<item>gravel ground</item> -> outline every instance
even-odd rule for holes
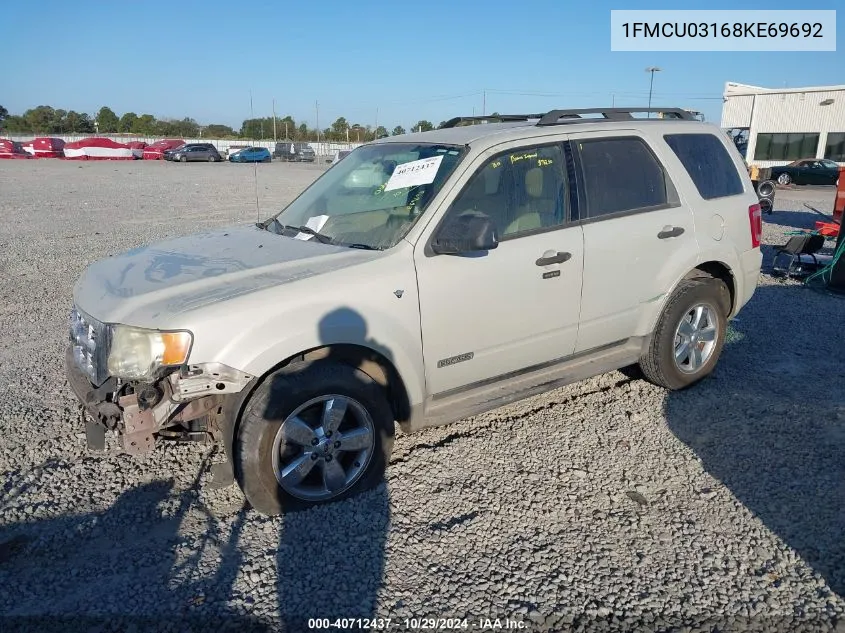
[[[385,484],[356,499],[284,518],[266,518],[244,508],[238,489],[211,490],[203,470],[209,447],[166,445],[142,458],[87,452],[74,398],[64,380],[62,363],[72,284],[88,262],[147,242],[205,227],[255,220],[257,195],[265,216],[291,198],[321,171],[313,166],[257,165],[258,187],[250,165],[39,161],[0,161],[0,310],[5,335],[0,343],[0,615],[0,629],[86,630],[98,619],[122,630],[158,630],[270,624],[305,631],[308,617],[391,618],[390,629],[406,629],[406,617],[468,618],[469,628],[507,617],[533,630],[713,630],[767,630],[845,630],[845,371],[842,360],[844,302],[765,275],[753,300],[735,322],[715,376],[687,392],[673,394],[614,372],[445,427],[398,438]],[[779,191],[774,215],[765,216],[764,242],[785,243],[785,233],[818,220],[802,203],[830,212],[834,193],[827,188]]]

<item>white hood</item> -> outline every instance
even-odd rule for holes
[[[159,242],[98,261],[88,267],[74,287],[74,301],[78,307],[100,321],[158,328],[178,327],[184,320],[180,315],[239,296],[369,261],[384,254],[379,251],[367,251],[280,236],[252,225],[225,228]]]

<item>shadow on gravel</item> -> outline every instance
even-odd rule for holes
[[[841,597],[845,597],[845,401],[845,331],[841,325],[845,301],[815,293],[800,286],[761,286],[731,327],[723,355],[712,377],[686,391],[670,393],[665,402],[665,412],[671,431],[698,455],[707,471],[828,582],[829,587]],[[764,576],[777,567],[777,552],[763,552],[757,575]]]
[[[764,223],[769,224],[797,229],[815,229],[815,223],[818,221],[830,221],[820,215],[816,214],[809,210],[803,211],[793,211],[779,210],[775,209],[772,214],[763,214],[762,218]],[[831,209],[821,208],[817,207],[820,211],[833,213]]]
[[[246,513],[243,509],[234,516],[227,534],[198,498],[198,485],[205,463],[192,486],[175,494],[173,480],[158,480],[127,490],[106,511],[32,521],[23,521],[0,527],[0,586],[5,594],[0,600],[0,631],[145,631],[266,630],[253,619],[226,607],[242,560],[237,546]],[[178,532],[190,510],[199,510],[202,525],[191,531],[199,537],[184,537]],[[1,504],[7,511],[14,506],[14,495],[8,495]],[[184,545],[189,555],[180,555]]]
[[[278,616],[287,631],[312,631],[315,627],[308,619],[324,619],[315,628],[328,631],[339,617],[341,628],[347,630],[372,630],[363,620],[376,618],[378,594],[383,582],[385,549],[390,517],[388,488],[380,467],[378,476],[368,481],[364,492],[338,502],[315,506],[305,511],[291,512],[283,516],[277,561],[278,579]],[[393,356],[388,348],[368,336],[367,324],[362,315],[350,308],[340,308],[326,314],[317,325],[321,343],[329,345],[341,342],[356,344],[377,351],[392,362]],[[321,362],[346,364],[349,360],[342,350],[335,348]],[[304,481],[322,482],[321,471],[315,468]],[[373,454],[372,459],[382,459],[381,455]]]

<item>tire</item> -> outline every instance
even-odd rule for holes
[[[788,173],[781,173],[777,179],[778,183],[782,185],[782,186],[786,186],[792,183],[792,179]]]
[[[759,197],[766,198],[772,198],[774,194],[775,190],[775,184],[772,180],[767,180],[759,183],[757,187],[757,193]]]
[[[187,162],[187,156],[183,155],[180,157],[180,161],[184,163]]]
[[[376,486],[382,481],[394,441],[394,417],[381,386],[359,369],[327,359],[309,363],[299,363],[285,367],[267,377],[256,390],[245,407],[235,437],[233,452],[236,479],[248,501],[258,512],[268,515],[279,515],[345,499]],[[367,455],[357,448],[345,452],[324,428],[322,421],[328,399],[335,403],[345,403],[345,414],[334,432],[343,437],[354,437],[369,446]],[[305,468],[306,473],[300,482],[289,481],[287,487],[282,486],[274,473],[295,461]],[[333,493],[325,483],[326,472],[338,473],[334,469],[339,463],[346,478]],[[370,430],[369,436],[361,431],[368,423]],[[298,434],[298,442],[290,440],[290,434]],[[283,433],[282,428],[286,421],[290,430]],[[288,418],[296,414],[297,422],[291,423]]]
[[[711,373],[718,361],[724,344],[727,327],[727,316],[730,310],[730,296],[727,286],[720,280],[708,277],[683,280],[669,298],[653,333],[649,349],[641,359],[639,364],[645,378],[652,383],[670,390],[680,390],[695,384]],[[706,315],[707,327],[698,332],[698,336],[712,328],[714,337],[694,344],[699,345],[701,364],[695,368],[691,355],[676,361],[676,343],[680,343],[682,334],[676,334],[682,323],[688,319],[692,311],[700,308],[706,309]]]
[[[209,156],[208,161],[209,162],[213,162],[211,163],[217,162],[217,158],[212,155],[213,156]]]

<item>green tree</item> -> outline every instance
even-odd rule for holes
[[[308,128],[306,122],[299,125],[297,132],[300,140],[311,140],[312,136]]]
[[[413,127],[413,131],[416,132],[420,131],[424,132],[426,131],[430,131],[434,129],[434,127],[432,123],[426,120],[419,120]]]
[[[60,134],[67,131],[67,123],[66,119],[67,113],[64,109],[57,109],[53,111],[53,116],[49,124],[49,133]]]
[[[68,111],[65,117],[65,126],[67,131],[74,133],[89,133],[94,131],[94,128],[89,116],[85,113],[78,113],[74,111]]]
[[[137,114],[133,112],[127,112],[120,118],[118,126],[118,131],[123,133],[127,133],[132,132],[134,125],[138,118]]]
[[[157,133],[157,122],[154,116],[149,114],[141,114],[134,122],[130,130],[132,133],[151,136]]]
[[[392,135],[394,136],[401,135],[405,135],[406,131],[402,126],[397,126],[393,128]]]
[[[203,128],[203,136],[210,138],[228,138],[237,136],[236,132],[231,127],[220,124],[209,124]]]
[[[375,138],[380,139],[380,138],[384,138],[389,136],[387,129],[383,126],[378,126],[375,131]]]
[[[36,108],[30,109],[24,112],[23,117],[26,122],[26,131],[32,132],[37,134],[49,132],[51,125],[54,120],[55,112],[53,108],[49,106],[37,106]]]
[[[97,133],[113,133],[118,131],[119,121],[118,117],[111,109],[106,106],[103,106],[96,115]]]
[[[27,121],[23,116],[13,115],[8,115],[2,123],[2,127],[6,132],[13,133],[21,133],[30,131]]]
[[[9,114],[7,109],[1,105],[0,106],[0,124],[2,124],[5,119],[8,118]]]
[[[348,121],[343,117],[339,117],[332,123],[331,128],[326,130],[326,137],[335,140],[346,140],[347,130],[351,129]]]

